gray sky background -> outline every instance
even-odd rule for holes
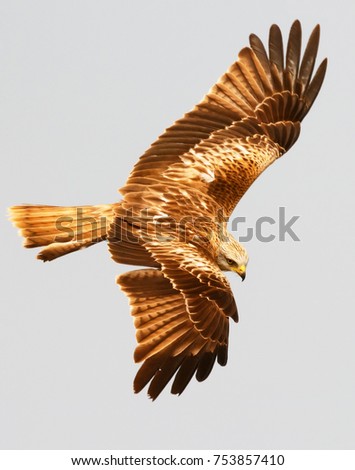
[[[1,2],[1,159],[2,215],[1,219],[0,410],[0,447],[4,449],[81,449],[306,448],[355,448],[354,310],[354,153],[353,146],[355,61],[354,2],[286,1],[133,0],[121,1],[21,1]],[[229,364],[224,368],[216,366],[208,381],[200,384],[193,380],[181,398],[165,393],[155,402],[132,392],[132,381],[138,368],[132,360],[135,338],[127,300],[115,284],[115,276],[128,268],[113,263],[104,244],[45,265],[35,259],[36,252],[22,249],[20,239],[4,214],[9,205],[27,202],[63,205],[106,203],[118,200],[117,188],[123,185],[133,164],[161,131],[193,106],[236,58],[252,31],[266,41],[269,26],[276,21],[286,34],[293,20],[300,18],[306,39],[316,22],[323,27],[319,58],[329,57],[329,67],[323,89],[306,119],[298,143],[254,184],[234,214],[246,216],[251,227],[260,216],[277,216],[279,206],[286,206],[287,215],[301,215],[294,227],[301,241],[262,243],[255,239],[246,244],[250,257],[247,280],[242,285],[236,275],[231,280],[241,317],[239,325],[231,327]]]

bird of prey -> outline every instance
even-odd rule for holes
[[[198,381],[206,380],[216,360],[223,367],[227,362],[228,339],[230,318],[238,322],[237,308],[230,285],[223,271],[234,271],[244,279],[248,258],[246,250],[226,229],[227,221],[238,202],[257,177],[272,163],[290,149],[300,135],[300,124],[310,109],[321,87],[328,63],[324,60],[313,74],[319,42],[320,27],[315,27],[301,55],[301,26],[299,20],[292,23],[285,51],[279,26],[271,25],[267,50],[255,34],[250,35],[250,47],[242,48],[237,59],[197,105],[165,131],[140,158],[120,192],[123,200],[112,204],[76,207],[62,207],[43,205],[19,205],[10,208],[10,218],[25,239],[24,247],[44,247],[37,257],[45,262],[105,240],[114,261],[141,267],[118,276],[117,282],[129,299],[138,342],[133,359],[142,364],[134,380],[134,391],[139,392],[149,383],[148,394],[154,401],[172,378],[171,393],[181,394],[194,375]]]

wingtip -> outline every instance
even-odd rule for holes
[[[290,29],[293,30],[301,31],[302,27],[300,20],[296,19],[297,20],[294,20],[292,24]]]
[[[294,27],[299,27],[300,29],[301,25],[301,21],[299,19],[295,19],[292,24],[291,27],[291,28]]]
[[[259,38],[255,33],[251,33],[249,36],[249,40],[250,46],[254,40],[258,40]]]
[[[318,42],[320,38],[320,24],[316,24],[316,25],[313,29],[311,34],[310,37],[316,37]]]
[[[281,30],[279,26],[277,25],[279,24],[273,23],[270,27],[269,31],[273,33],[275,32],[280,33],[281,33]]]
[[[148,392],[147,394],[148,398],[152,401],[150,402],[153,402],[157,399],[158,395],[157,396],[153,395],[152,394]]]
[[[323,72],[325,75],[328,65],[328,59],[327,57],[323,59],[318,68],[319,69],[324,69],[324,72]]]
[[[320,33],[321,27],[319,23],[317,23],[314,28],[314,30],[315,30],[319,33]]]

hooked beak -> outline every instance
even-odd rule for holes
[[[235,267],[234,266],[233,271],[237,273],[242,279],[243,282],[246,276],[246,266],[244,265],[240,265],[242,266]]]

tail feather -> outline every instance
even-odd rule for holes
[[[64,255],[92,245],[106,239],[109,227],[113,220],[114,216],[114,209],[119,204],[112,204],[89,206],[78,206],[66,207],[42,205],[28,205],[14,206],[9,209],[10,219],[15,226],[19,229],[19,233],[24,239],[24,247],[29,248],[46,246],[38,255],[37,258],[45,261],[49,261]]]

